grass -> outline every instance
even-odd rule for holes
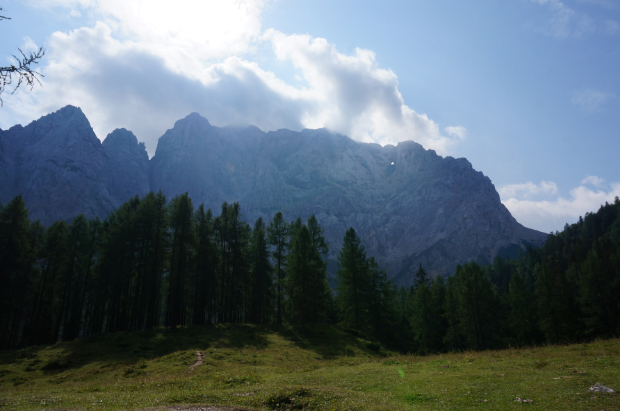
[[[386,353],[378,344],[369,342],[334,327],[322,326],[303,331],[288,327],[237,325],[220,325],[104,335],[70,342],[0,353],[0,409],[13,410],[121,410],[184,404],[213,404],[260,410],[426,410],[445,409],[516,410],[531,407],[541,410],[620,410],[620,394],[589,394],[588,388],[598,382],[616,390],[620,389],[620,340],[616,339],[575,345],[433,355],[424,357]],[[189,367],[195,362],[197,349],[204,353],[204,363],[189,374]],[[532,400],[532,403],[513,401],[517,398]]]

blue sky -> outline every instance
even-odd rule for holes
[[[504,203],[521,224],[544,231],[555,231],[620,194],[620,0],[397,1],[369,2],[365,1],[237,0],[160,2],[141,0],[5,0],[0,6],[12,20],[0,22],[0,65],[6,65],[17,47],[44,46],[47,54],[42,64],[43,86],[3,94],[4,106],[0,111],[0,127],[5,129],[17,123],[25,124],[69,103],[81,107],[101,140],[116,127],[128,127],[153,155],[158,137],[178,119],[196,110],[216,125],[254,124],[265,130],[327,127],[358,140],[386,144],[411,139],[443,155],[466,158],[493,181]]]

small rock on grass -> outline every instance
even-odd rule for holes
[[[533,400],[531,399],[523,399],[519,397],[516,397],[514,400],[514,402],[525,403],[533,403]]]
[[[599,383],[596,383],[595,385],[589,388],[589,391],[592,392],[597,392],[612,393],[616,392],[614,390],[608,387],[604,386]]]

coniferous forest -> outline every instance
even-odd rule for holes
[[[411,288],[398,287],[391,282],[373,257],[368,257],[353,227],[346,232],[339,255],[335,290],[329,289],[325,258],[329,248],[317,218],[287,222],[279,211],[269,222],[258,219],[252,227],[243,221],[240,205],[224,203],[218,217],[201,205],[195,208],[187,193],[169,200],[161,192],[131,199],[102,221],[78,216],[69,223],[61,220],[47,227],[29,220],[28,212],[20,195],[0,209],[0,348],[7,349],[44,344],[104,333],[216,323],[286,324],[303,327],[319,323],[331,323],[398,351],[423,353],[571,342],[618,336],[620,328],[620,200],[605,206],[550,236],[541,249],[528,248],[518,259],[495,258],[494,264],[482,267],[474,262],[457,267],[453,276],[431,278],[420,264]]]

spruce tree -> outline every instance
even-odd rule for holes
[[[535,296],[526,282],[520,273],[516,272],[510,278],[508,300],[510,307],[510,316],[509,320],[511,333],[514,335],[514,341],[518,346],[533,345],[539,341],[539,333]]]
[[[288,315],[292,324],[299,324],[303,328],[306,324],[319,322],[324,319],[328,299],[330,294],[326,280],[326,268],[319,252],[313,243],[311,234],[307,226],[303,225],[296,230],[291,243],[291,249],[287,259],[287,273]]]
[[[458,297],[460,323],[469,347],[473,349],[484,349],[493,348],[498,342],[497,330],[499,323],[499,319],[497,315],[497,308],[499,304],[499,300],[490,282],[486,277],[480,266],[473,262],[462,266],[458,266],[455,274],[456,282],[456,290]]]
[[[417,271],[415,275],[414,283],[414,287],[417,289],[418,288],[423,284],[430,288],[432,281],[430,277],[427,272],[423,269],[421,262]]]
[[[576,339],[580,337],[582,326],[576,311],[576,302],[573,297],[573,287],[568,280],[566,273],[560,266],[556,259],[553,258],[539,266],[536,287],[536,299],[538,303],[538,315],[540,327],[544,333],[547,340],[553,343],[560,343]]]
[[[402,348],[403,342],[402,330],[400,327],[400,319],[398,311],[397,292],[396,286],[392,282],[388,280],[385,270],[381,269],[374,257],[370,257],[367,262],[369,277],[369,283],[367,307],[368,307],[368,333],[371,338],[385,343],[398,349]]]
[[[450,351],[459,351],[465,349],[467,346],[466,336],[462,325],[461,316],[459,292],[459,285],[456,276],[451,276],[446,280],[445,301],[445,320],[447,328],[442,341],[445,348]],[[457,267],[457,271],[463,268]]]
[[[368,264],[366,257],[365,248],[361,245],[360,240],[352,226],[345,234],[343,245],[338,258],[337,285],[337,296],[336,300],[340,313],[343,325],[357,330],[361,330],[362,324],[366,324],[367,314],[367,301],[370,289],[370,276]]]
[[[411,323],[415,338],[417,348],[419,353],[424,354],[440,350],[441,346],[441,318],[439,308],[435,303],[431,290],[423,281],[416,290],[413,305],[414,308]]]
[[[605,237],[595,239],[592,246],[584,262],[574,269],[578,272],[578,300],[581,306],[588,334],[610,337],[616,337],[620,322],[620,304],[618,303],[620,294],[620,267],[613,263],[612,259],[617,247]]]

